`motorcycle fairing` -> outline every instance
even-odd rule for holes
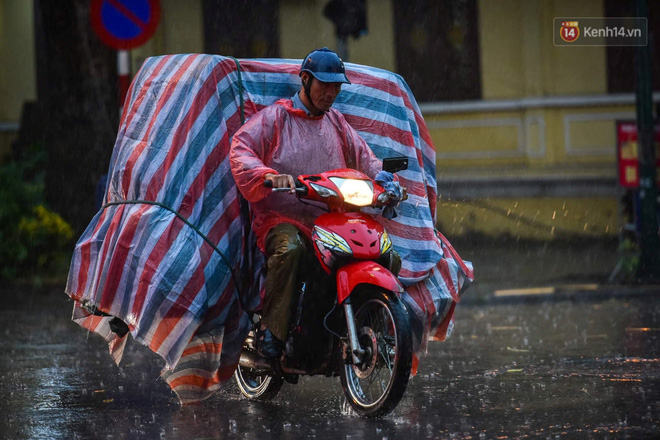
[[[394,292],[400,295],[404,292],[403,286],[393,274],[378,263],[371,261],[358,261],[347,264],[339,269],[336,274],[338,302],[340,305],[351,293],[359,284],[368,284],[381,287],[388,291]]]
[[[353,258],[360,259],[377,259],[380,255],[380,238],[385,228],[371,216],[356,212],[350,213],[329,213],[319,216],[315,222],[315,224],[342,237],[349,244]]]

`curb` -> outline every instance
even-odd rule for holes
[[[560,301],[589,301],[596,300],[653,297],[660,296],[660,285],[611,285],[589,284],[565,285],[512,289],[495,290],[485,301],[489,304],[497,304],[539,302]]]

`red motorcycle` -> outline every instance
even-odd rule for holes
[[[340,375],[342,387],[347,400],[357,413],[366,416],[382,416],[393,410],[404,394],[410,375],[413,354],[411,328],[406,308],[400,298],[403,288],[396,276],[398,259],[393,257],[392,243],[384,227],[369,214],[359,211],[365,207],[387,208],[392,202],[390,195],[382,186],[360,172],[348,169],[338,169],[314,175],[302,175],[297,178],[296,191],[297,198],[325,204],[329,210],[315,220],[312,235],[312,244],[316,258],[310,258],[310,267],[301,268],[297,302],[294,298],[290,325],[284,353],[280,359],[267,359],[260,356],[255,349],[254,330],[248,334],[235,375],[241,393],[249,399],[268,400],[278,393],[284,381],[297,384],[299,375],[324,375],[328,377]],[[393,173],[407,168],[407,157],[384,159],[383,169]],[[276,188],[272,191],[289,191],[289,188]]]

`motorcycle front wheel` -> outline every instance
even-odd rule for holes
[[[356,296],[354,303],[357,310],[354,318],[360,344],[365,353],[361,365],[345,364],[341,370],[341,382],[344,393],[351,407],[360,415],[374,417],[386,415],[396,407],[403,395],[407,386],[412,365],[412,332],[406,309],[400,301],[390,292],[372,291]]]

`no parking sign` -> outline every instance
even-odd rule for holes
[[[161,13],[159,0],[91,0],[90,18],[93,29],[102,41],[112,48],[119,50],[127,50],[135,48],[145,43],[154,33],[158,25]]]
[[[142,45],[153,35],[158,25],[161,11],[159,0],[91,0],[90,9],[90,19],[92,27],[99,38],[108,46],[118,51],[117,64],[119,84],[119,102],[122,107],[125,100],[130,81],[130,58],[127,51]]]

